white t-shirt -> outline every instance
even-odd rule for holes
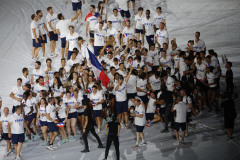
[[[21,76],[22,80],[22,86],[23,86],[30,83],[30,79],[28,75],[26,79],[23,75]]]
[[[139,14],[137,14],[136,16],[135,14],[136,28],[137,29],[142,30],[143,28],[142,20],[144,17],[142,14],[141,18]]]
[[[148,53],[148,55],[152,57],[153,59],[153,66],[159,66],[159,59],[158,50],[154,49],[156,50],[152,51],[150,50]]]
[[[124,45],[125,44],[127,44],[127,39],[129,39],[127,38],[132,39],[133,36],[135,32],[134,33],[134,29],[135,28],[131,27],[129,29],[126,27],[125,27],[122,32],[123,38]]]
[[[53,97],[57,97],[61,95],[62,93],[63,91],[64,93],[63,88],[61,85],[59,88],[57,87],[52,88],[53,92]]]
[[[38,109],[40,117],[39,120],[42,121],[47,121],[47,116],[45,115],[46,116],[42,116],[42,115],[47,113],[46,110],[45,106],[40,106],[40,108]]]
[[[165,15],[161,13],[159,16],[158,13],[156,13],[153,18],[154,18],[154,23],[155,21],[156,28],[160,28],[159,27],[160,22],[165,22],[162,20],[166,19]]]
[[[69,106],[74,107],[75,106],[77,102],[75,98],[73,97],[72,97],[69,99],[66,98],[68,97],[64,98],[63,102],[67,108],[68,104]],[[77,109],[73,108],[75,109],[71,108],[68,108],[70,114],[71,113],[77,112]]]
[[[172,77],[168,76],[167,81],[166,79],[166,84],[167,90],[172,92],[173,90],[173,86],[171,85],[174,85],[175,81]]]
[[[6,117],[4,113],[0,118],[0,122],[2,122],[2,129],[3,133],[8,133],[8,123],[10,115],[9,115]]]
[[[20,134],[24,133],[24,118],[22,114],[19,115],[19,116],[15,113],[10,116],[9,117],[8,121],[12,123],[11,126],[11,133],[14,134]]]
[[[94,30],[95,26],[98,22],[98,20],[96,16],[90,16],[92,17],[88,17],[86,21],[89,22],[89,28],[90,30]]]
[[[60,21],[56,24],[56,29],[58,29],[60,33],[60,38],[62,38],[66,37],[69,33],[70,31],[69,30],[69,26],[71,22],[71,19],[66,19],[62,20],[58,20]]]
[[[192,100],[189,96],[185,96],[184,95],[183,100],[182,102],[186,103],[187,107],[188,107],[191,102],[192,104]],[[191,112],[191,109],[189,108],[186,109],[188,110],[186,111]]]
[[[137,80],[137,87],[141,89],[146,90],[147,88],[146,87],[147,83],[147,79],[144,80],[139,78]],[[144,96],[148,93],[144,92],[141,92],[137,91],[137,95],[140,96]]]
[[[127,76],[127,75],[126,71],[118,70],[117,73],[118,73],[124,77]],[[117,69],[117,68],[116,67],[116,69]]]
[[[167,66],[167,67],[163,66],[164,67],[162,67],[165,71],[168,66],[169,67],[172,68],[172,60],[170,56],[166,56],[166,59],[163,57],[160,58],[160,64],[168,65]]]
[[[23,98],[23,94],[24,90],[23,91],[22,86],[18,87],[19,86],[15,86],[13,87],[11,92],[13,92],[15,97],[17,98],[21,98],[22,99]],[[14,99],[13,100],[13,106],[21,105],[20,104],[20,102]]]
[[[37,93],[38,97],[40,94],[41,90],[43,90],[47,91],[48,90],[48,86],[46,84],[44,85],[43,86],[38,83],[34,86],[34,92]]]
[[[45,75],[47,75],[49,79],[49,80],[53,80],[54,76],[54,72],[57,70],[55,68],[51,67],[51,70],[47,71],[49,72],[47,73],[46,74],[47,68],[46,66],[43,70],[45,71]],[[52,64],[52,66],[53,66],[53,65]]]
[[[54,30],[56,29],[57,18],[57,14],[53,13],[52,17],[48,12],[48,15],[46,17],[47,27],[49,32],[52,31],[53,31],[50,27],[48,23],[49,22],[51,22],[51,24]]]
[[[67,61],[67,65],[70,69],[74,64],[79,63],[80,63],[80,60],[76,58],[75,60],[71,59],[70,59]]]
[[[35,69],[34,68],[32,72],[33,76],[33,82],[35,83],[37,79],[41,76],[45,77],[43,76],[45,76],[45,72],[43,70],[39,69],[38,71]]]
[[[206,64],[205,66],[202,62],[201,65],[197,64],[196,65],[197,72],[196,77],[197,79],[201,80],[205,79],[206,68]]]
[[[149,79],[149,83],[150,83],[152,89],[156,91],[156,90],[160,90],[161,88],[161,81],[160,76],[157,80],[155,76],[156,75],[152,75]]]
[[[39,38],[39,28],[38,23],[33,20],[31,23],[30,27],[31,29],[31,35],[32,39],[35,39],[32,29],[35,28],[36,37]]]
[[[162,32],[159,28],[156,32],[155,37],[156,35],[158,43],[161,45],[161,49],[163,47],[163,43],[167,43],[166,37],[167,39],[169,37],[168,34],[167,30],[163,29]]]
[[[153,35],[154,35],[154,19],[150,18],[148,20],[145,16],[142,20],[142,23],[145,27],[145,32],[146,36]]]
[[[52,119],[53,120],[57,119],[55,107],[54,105],[48,104],[48,106],[46,108],[46,113],[50,113],[50,116]],[[47,119],[47,122],[53,122],[51,121]]]
[[[137,91],[136,92],[137,82],[137,76],[133,75],[130,75],[129,79],[127,83],[127,93],[136,93]]]
[[[108,19],[108,21],[111,21],[112,23],[112,27],[117,29],[117,31],[120,31],[122,29],[122,25],[123,19],[120,15],[114,16],[115,15],[110,15]]]
[[[125,83],[125,79],[121,86],[119,86],[119,88],[116,92],[116,101],[118,102],[122,102],[127,100],[127,84]],[[117,85],[114,87],[114,91],[115,89]]]
[[[146,113],[155,113],[156,107],[157,106],[153,103],[157,100],[150,97],[149,100],[147,108]]]
[[[101,32],[99,29],[95,29],[94,36],[94,46],[104,46],[105,42],[104,42],[106,34],[106,31],[105,30],[101,30]]]
[[[29,114],[30,116],[32,113],[30,115],[29,113],[31,110],[31,105],[33,107],[31,103],[31,100],[27,99],[26,101],[24,100],[22,100],[22,103],[25,104],[24,109],[24,111],[25,115]]]
[[[89,99],[93,101],[93,106],[94,104],[93,109],[94,110],[102,110],[102,104],[100,104],[96,105],[97,102],[101,102],[103,98],[102,93],[98,92],[97,91],[95,95],[93,92],[90,94],[90,98]]]
[[[66,118],[66,112],[65,108],[66,110],[66,105],[63,103],[60,108],[58,112],[58,117],[62,119],[62,118]]]
[[[183,72],[188,70],[187,64],[185,62],[181,62],[183,63],[180,63],[179,67],[181,68],[179,68],[180,78],[182,78],[183,74]]]
[[[143,62],[148,63],[146,64],[148,72],[151,72],[152,70],[152,68],[149,64],[153,64],[153,58],[150,56],[142,56],[142,62],[145,63]]]
[[[75,32],[74,31],[73,35],[69,34],[71,33],[67,34],[66,38],[66,42],[67,40],[69,42],[69,46],[68,50],[71,51],[73,51],[74,48],[78,48],[78,40],[79,34]]]
[[[78,97],[77,101],[79,106],[79,107],[82,106],[83,95],[79,96]],[[80,113],[84,112],[84,108],[81,108],[82,109],[78,109],[77,112]]]
[[[203,40],[199,39],[198,44],[195,40],[193,47],[193,51],[194,49],[197,53],[198,52],[205,50],[203,49],[206,48],[205,42]]]
[[[173,109],[174,110],[176,110],[176,115],[175,122],[180,123],[185,123],[186,121],[187,106],[186,103],[182,102],[180,102],[174,106]]]
[[[141,126],[145,126],[146,120],[145,113],[145,109],[141,103],[138,107],[137,105],[135,109],[135,114],[137,115],[141,114],[144,116],[142,118],[138,117],[135,117],[135,125]]]
[[[214,79],[216,79],[215,73],[214,75],[211,71],[210,73],[206,73],[206,76],[209,84],[214,82]],[[211,85],[209,85],[210,88],[215,87],[218,85],[215,83]]]
[[[126,11],[128,11],[128,7],[127,4],[129,0],[116,0],[116,1],[118,4],[120,9]]]
[[[46,34],[46,32],[44,26],[45,23],[42,17],[41,20],[39,17],[38,19],[38,25],[39,29],[42,34],[42,35]]]

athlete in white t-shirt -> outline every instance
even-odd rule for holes
[[[47,27],[50,35],[49,39],[50,37],[50,55],[53,56],[54,56],[55,52],[56,45],[56,41],[58,41],[58,36],[56,32],[56,31],[57,15],[54,13],[52,7],[48,7],[47,9],[48,13],[46,17]]]
[[[163,48],[163,43],[165,43],[169,44],[169,41],[168,37],[169,37],[168,33],[166,29],[164,29],[165,24],[162,22],[160,22],[159,27],[160,28],[156,31],[155,36],[155,41],[160,44],[161,48]]]
[[[35,69],[33,69],[31,76],[31,84],[35,84],[37,79],[41,76],[45,77],[45,72],[40,68],[41,66],[41,62],[40,61],[36,61],[35,64]]]
[[[42,34],[39,29],[38,22],[37,23],[38,19],[38,16],[34,14],[33,13],[31,17],[32,21],[30,26],[31,32],[31,37],[33,42],[32,55],[32,59],[35,60],[36,60],[37,56],[38,56],[38,52],[39,52],[42,46],[40,40],[40,35],[43,40],[44,38]]]
[[[146,10],[146,18],[145,16],[142,20],[143,28],[143,30],[146,36],[146,39],[149,45],[153,43],[154,43],[154,37],[155,31],[156,33],[154,19],[150,17],[150,10]]]
[[[12,112],[13,113],[15,112],[15,108],[16,106],[21,104],[23,95],[23,91],[24,92],[22,88],[22,80],[23,79],[19,78],[17,80],[17,86],[14,86],[12,89],[11,94],[10,92],[10,97],[11,97],[13,101],[13,105]]]
[[[102,93],[97,91],[97,86],[95,85],[93,85],[92,90],[92,92],[89,97],[90,101],[90,105],[91,103],[93,107],[93,118],[95,118],[97,125],[97,133],[100,134],[100,130],[102,117],[101,118],[102,110],[102,104],[104,103],[104,99]]]
[[[206,51],[206,46],[204,41],[200,39],[200,32],[196,32],[195,35],[195,42],[193,46],[193,48],[196,52],[205,51]]]
[[[22,107],[18,105],[17,107],[16,105],[16,109],[15,113],[10,116],[8,120],[8,137],[12,139],[12,145],[13,143],[16,151],[16,160],[20,160],[20,155],[22,147],[23,142],[25,141],[24,130],[24,118],[22,114],[21,115],[22,109]]]
[[[164,22],[164,23],[166,27],[166,18],[164,14],[162,12],[161,7],[157,7],[156,9],[156,13],[153,18],[154,18],[155,25],[156,29],[160,29],[158,28],[160,23],[163,22]]]
[[[145,33],[143,31],[143,26],[142,21],[144,17],[143,13],[143,9],[144,8],[140,7],[138,9],[138,13],[139,14],[135,15],[134,27],[136,35],[137,40],[139,41],[140,39],[140,33],[141,35],[142,44],[144,47],[144,35]]]
[[[56,25],[56,32],[59,36],[60,34],[61,42],[62,54],[62,58],[64,58],[64,53],[66,46],[66,37],[69,33],[69,27],[71,23],[72,22],[79,16],[80,12],[80,9],[78,13],[79,14],[76,14],[73,18],[69,19],[65,19],[65,17],[61,14],[62,13],[58,14],[58,18],[59,20]]]
[[[96,24],[98,21],[97,17],[99,16],[99,13],[95,12],[95,7],[94,5],[90,5],[90,13],[93,15],[88,17],[86,17],[88,18],[84,20],[87,21],[86,26],[86,36],[87,38],[89,33],[90,34],[90,38],[94,38],[94,28]]]
[[[118,30],[112,26],[112,21],[108,21],[107,24],[108,29],[107,30],[107,37],[112,36],[113,36],[118,44],[119,44],[120,40],[120,36]]]
[[[28,77],[29,72],[28,68],[25,68],[25,66],[22,70],[22,78],[21,76],[22,80],[22,84],[23,86],[27,84],[30,84],[30,80],[29,75]]]
[[[118,14],[118,11],[115,7],[113,10],[113,14],[108,14],[111,16],[108,17],[108,21],[111,21],[112,23],[112,27],[117,29],[117,30],[119,33],[122,29],[123,24],[124,26],[124,21],[122,17],[120,17],[122,16]]]
[[[95,56],[98,56],[100,53],[100,51],[103,47],[105,43],[107,36],[106,32],[107,31],[103,30],[103,22],[99,22],[99,28],[95,28],[94,31],[94,52]]]
[[[51,96],[49,99],[48,97],[48,104],[46,108],[47,120],[47,122],[50,134],[51,134],[49,144],[46,148],[53,151],[54,150],[53,145],[53,143],[55,139],[58,134],[58,127],[56,125],[58,122],[57,118],[56,111],[54,104],[54,100]]]
[[[126,22],[126,26],[124,28],[121,32],[122,36],[121,40],[121,44],[125,44],[126,46],[128,39],[134,39],[135,37],[134,32],[135,34],[134,29],[135,28],[131,27],[130,20],[127,20]]]
[[[66,38],[66,42],[65,55],[68,59],[69,60],[73,52],[73,49],[78,47],[78,40],[79,34],[75,32],[74,31],[74,26],[70,25],[72,26],[69,26],[70,33],[68,34],[67,34]]]
[[[47,35],[50,36],[49,32],[45,23],[45,20],[43,18],[43,14],[41,10],[37,10],[36,13],[36,14],[38,17],[38,23],[39,31],[42,33],[43,37],[44,38],[40,37],[40,41],[42,45],[43,58],[44,56],[45,58],[45,43],[47,43]]]
[[[7,153],[4,154],[4,157],[6,157],[12,152],[11,147],[11,140],[10,142],[11,138],[9,137],[8,136],[8,123],[10,115],[9,114],[9,108],[7,107],[5,107],[3,111],[3,113],[1,117],[0,118],[0,134],[2,134],[2,137],[5,141],[6,139],[7,145]]]
[[[143,130],[146,123],[145,109],[144,105],[139,98],[135,98],[135,105],[136,107],[134,113],[131,114],[132,117],[135,117],[135,119],[136,133],[137,137],[136,144],[132,146],[134,148],[140,146],[138,145],[142,145],[145,144]],[[141,136],[142,141],[140,144],[139,142]]]

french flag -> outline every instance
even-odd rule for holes
[[[87,13],[89,14],[85,17],[85,21],[87,21],[87,18],[94,16],[96,17],[97,19],[100,14],[97,12],[96,11],[94,15],[93,15],[91,11],[90,13]]]
[[[109,83],[109,79],[107,75],[105,74],[101,65],[97,59],[92,52],[88,49],[89,56],[92,66],[93,71],[95,76],[100,80],[102,81],[103,87],[104,85],[107,89],[107,87]]]
[[[118,8],[118,12],[121,12],[121,8]]]

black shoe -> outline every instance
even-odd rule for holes
[[[103,145],[99,145],[98,148],[105,148]]]
[[[81,151],[83,153],[90,152],[88,149],[85,149]]]
[[[170,131],[167,129],[165,129],[160,132],[162,133],[166,133]]]

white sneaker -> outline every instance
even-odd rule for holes
[[[16,156],[15,160],[21,160],[20,156]]]
[[[198,115],[198,116],[202,116],[203,114],[204,113],[200,111]]]
[[[145,145],[147,143],[143,140],[139,145]]]
[[[172,144],[176,146],[177,146],[181,144],[178,140],[174,143]]]
[[[10,148],[9,152],[8,152],[3,156],[5,157],[9,156],[9,155],[12,151]]]
[[[139,144],[137,142],[136,144],[131,147],[134,148],[139,147]]]
[[[46,148],[52,151],[54,151],[53,146],[51,145],[47,146],[46,147]]]
[[[101,133],[100,129],[97,129],[97,134],[100,134]]]

